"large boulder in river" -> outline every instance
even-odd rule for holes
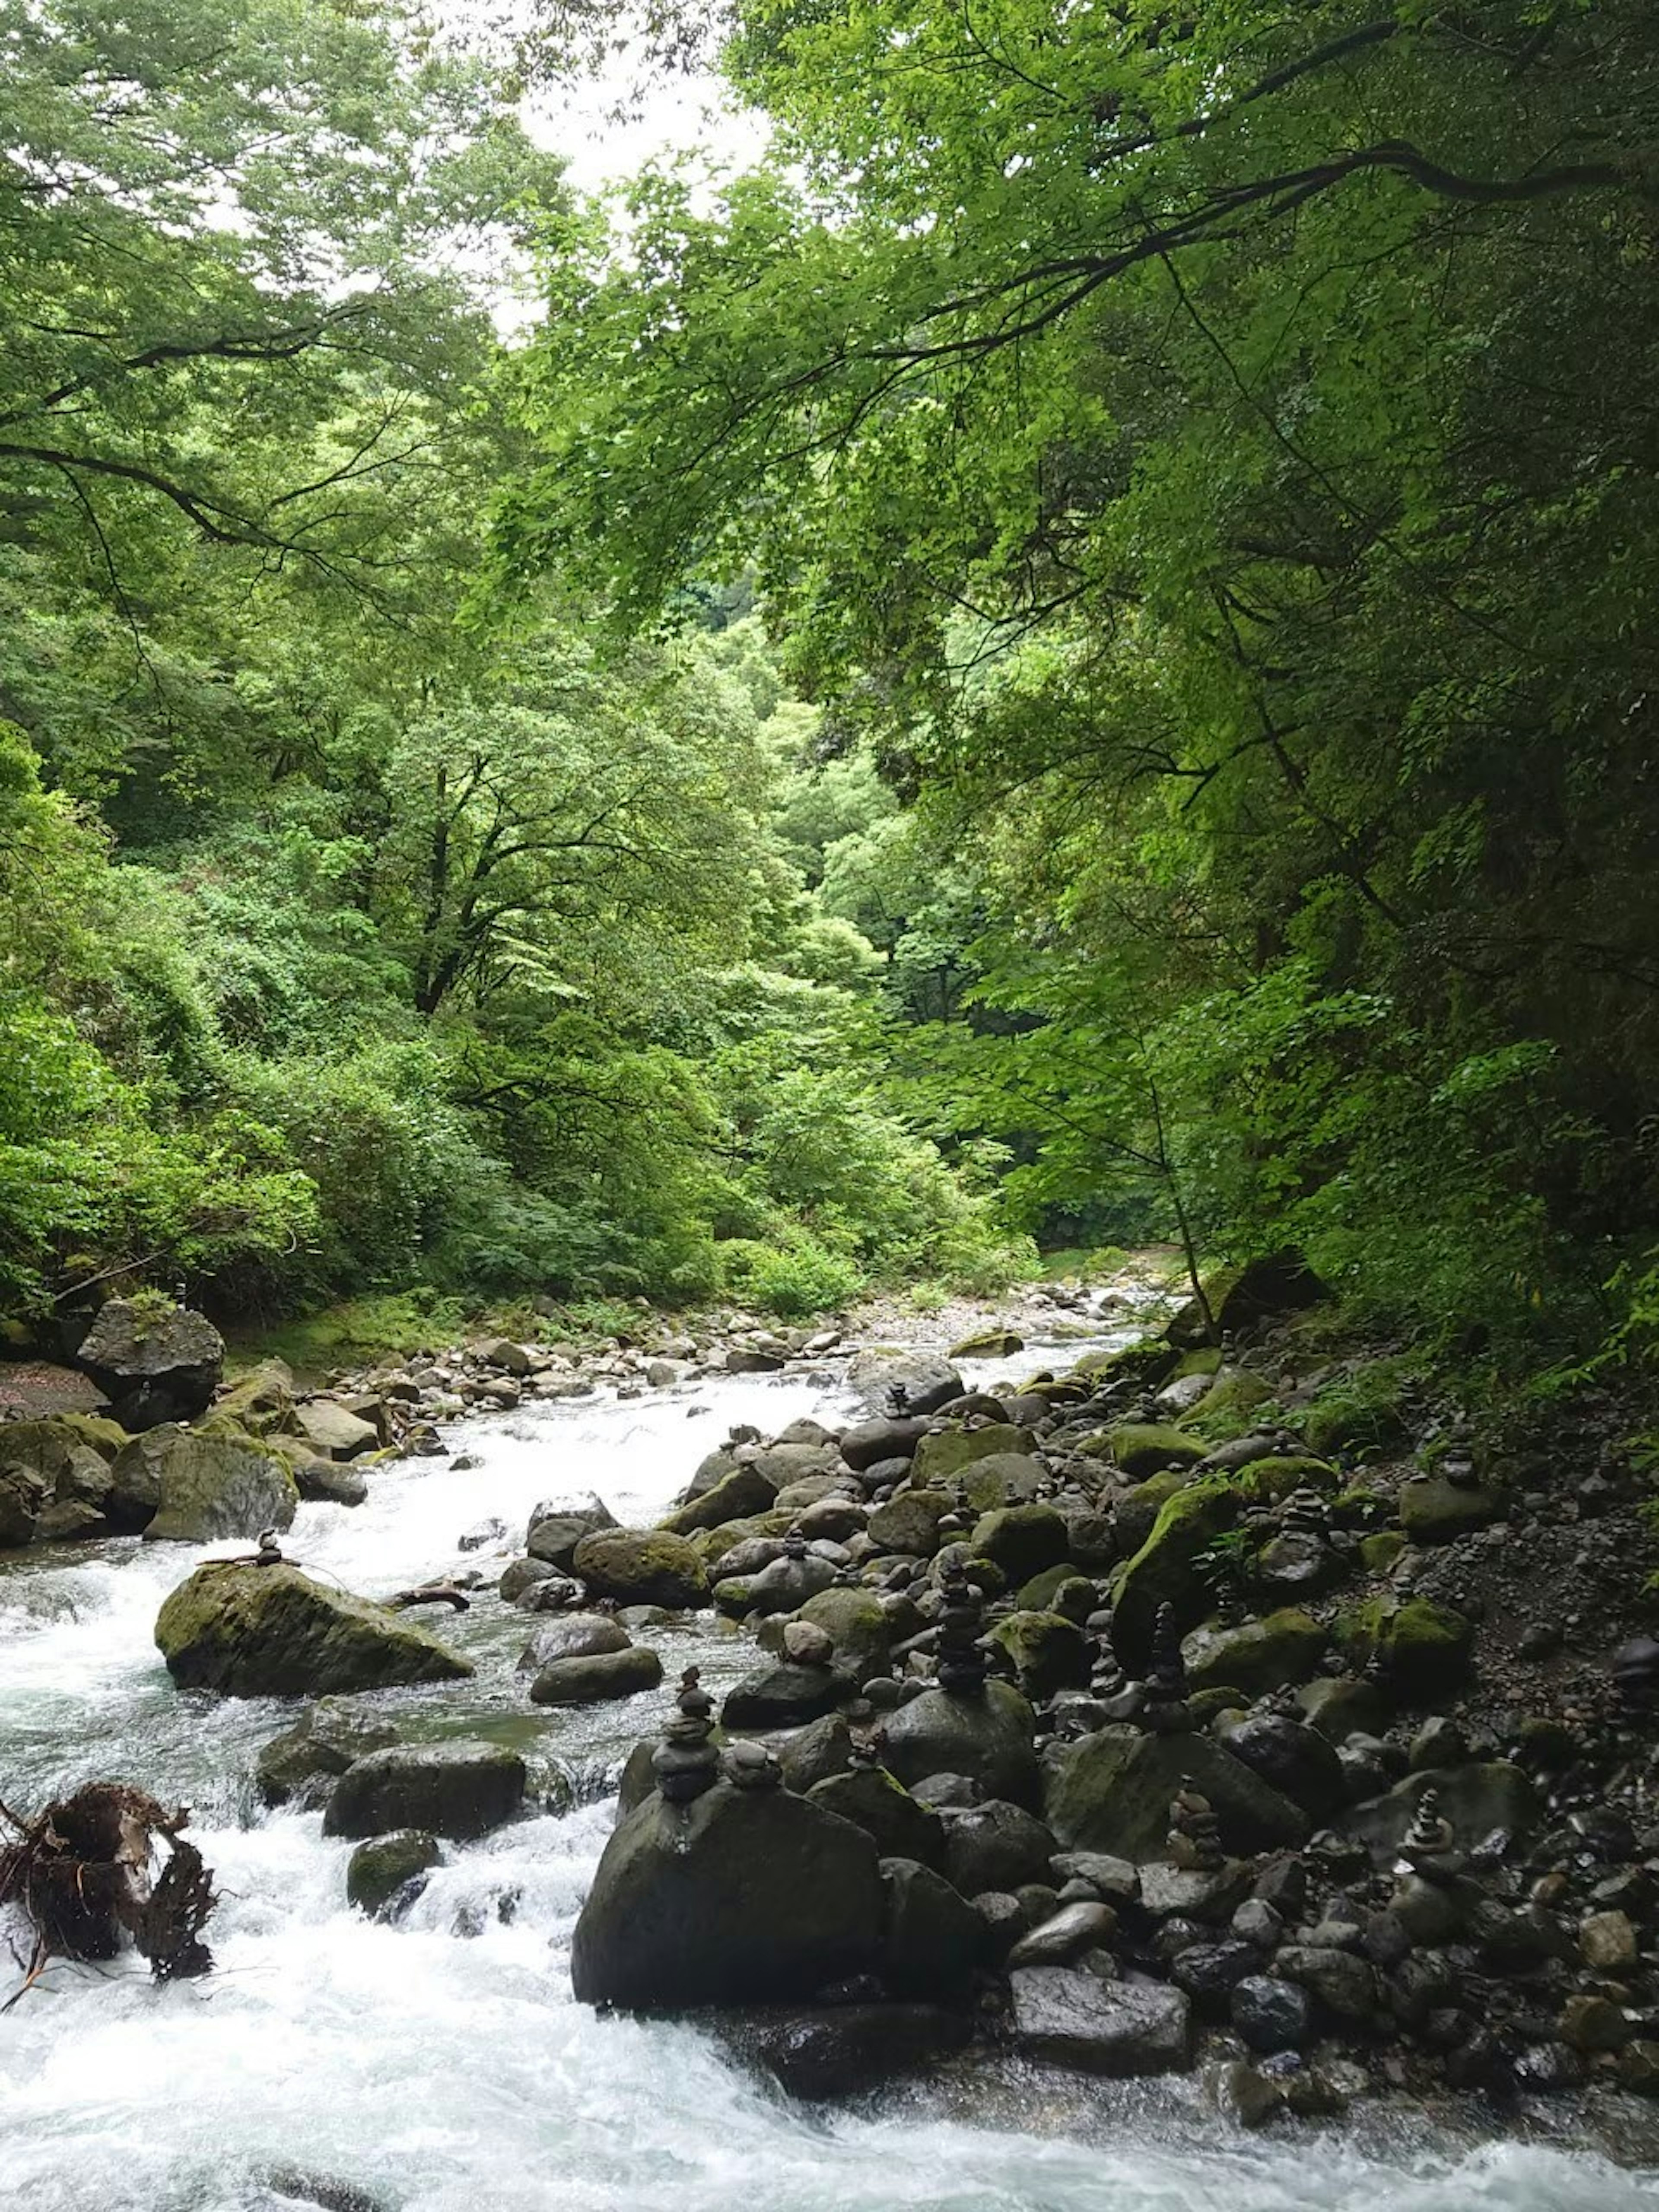
[[[529,1692],[532,1702],[539,1705],[561,1706],[580,1705],[622,1699],[659,1686],[663,1678],[663,1664],[657,1652],[647,1646],[629,1644],[624,1649],[574,1656],[550,1661],[537,1674]]]
[[[588,1535],[617,1527],[614,1515],[596,1493],[539,1503],[531,1514],[526,1548],[531,1558],[568,1572],[577,1546]]]
[[[1113,1586],[1112,1641],[1120,1661],[1139,1672],[1150,1656],[1153,1630],[1160,1607],[1168,1603],[1182,1632],[1197,1626],[1212,1607],[1212,1595],[1199,1568],[1200,1559],[1211,1543],[1237,1522],[1242,1508],[1241,1495],[1224,1474],[1191,1482],[1165,1500],[1144,1544],[1117,1573]]]
[[[324,1818],[324,1831],[330,1835],[362,1838],[403,1829],[416,1829],[458,1841],[471,1841],[515,1815],[523,1803],[526,1780],[526,1762],[508,1747],[485,1742],[451,1741],[422,1746],[398,1745],[371,1753],[353,1763],[337,1780]]]
[[[135,1521],[149,1499],[155,1509],[142,1524],[146,1540],[203,1542],[229,1537],[254,1538],[268,1528],[286,1528],[292,1522],[299,1500],[295,1479],[285,1460],[229,1425],[207,1434],[170,1423],[153,1427],[135,1438],[118,1455],[111,1470],[111,1518],[130,1513]]]
[[[775,1485],[754,1462],[741,1462],[670,1513],[659,1525],[669,1533],[688,1536],[701,1529],[708,1529],[768,1511],[777,1495]]]
[[[1029,1702],[1010,1685],[992,1679],[976,1693],[939,1688],[927,1690],[886,1717],[884,1762],[890,1771],[908,1788],[937,1774],[963,1775],[978,1783],[987,1796],[1028,1806],[1036,1803],[1039,1792],[1038,1765],[1033,1747],[1035,1717]]]
[[[593,1595],[613,1598],[623,1604],[651,1604],[673,1608],[696,1608],[708,1603],[708,1578],[701,1556],[687,1539],[665,1531],[607,1528],[583,1536],[572,1554],[572,1569]]]
[[[380,1440],[377,1427],[333,1397],[318,1395],[294,1407],[292,1417],[295,1431],[319,1458],[344,1462],[378,1447]]]
[[[722,1783],[683,1807],[652,1794],[611,1834],[575,1929],[571,1981],[578,2001],[648,2012],[808,1999],[829,1984],[877,1967],[883,1940],[884,1899],[876,1843],[865,1830],[787,1790],[738,1790]]]
[[[219,1332],[204,1315],[179,1306],[156,1310],[125,1300],[110,1300],[102,1308],[76,1356],[76,1363],[108,1398],[117,1419],[131,1432],[166,1421],[189,1419],[206,1410],[221,1382],[225,1346]]]
[[[66,1413],[0,1425],[0,1547],[108,1534],[112,1527],[106,1510],[111,1487],[110,1463],[127,1441],[125,1433],[112,1422],[87,1414]]]
[[[398,1613],[310,1578],[295,1566],[209,1561],[170,1594],[158,1614],[155,1639],[178,1684],[242,1697],[343,1694],[398,1685],[460,1679],[472,1674],[472,1664],[426,1629]]]
[[[903,1393],[902,1411],[910,1415],[927,1415],[963,1393],[964,1384],[958,1372],[938,1355],[893,1347],[874,1346],[857,1353],[848,1365],[847,1383],[864,1404],[876,1411],[899,1411],[893,1396],[896,1388]]]
[[[1150,1735],[1127,1726],[1111,1726],[1083,1738],[1063,1751],[1048,1775],[1044,1810],[1049,1827],[1066,1848],[1109,1855],[1137,1864],[1161,1858],[1165,1851],[1172,1799],[1183,1786],[1191,1785],[1212,1802],[1225,1848],[1242,1854],[1298,1845],[1306,1841],[1312,1823],[1302,1809],[1211,1738],[1191,1734]]]
[[[388,1725],[359,1718],[324,1701],[307,1708],[298,1722],[262,1746],[255,1764],[255,1784],[262,1800],[270,1806],[291,1802],[309,1810],[325,1803],[337,1779],[356,1760],[397,1741],[395,1729]]]

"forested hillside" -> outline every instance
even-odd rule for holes
[[[660,69],[713,58],[772,122],[768,159],[712,196],[665,164],[611,208],[580,203],[520,111],[610,33],[611,10],[542,7],[525,42],[329,0],[136,0],[125,10],[3,0],[5,331],[0,388],[0,1310],[36,1318],[96,1279],[185,1287],[219,1312],[275,1316],[362,1291],[745,1299],[803,1314],[886,1280],[999,1281],[1047,1245],[1168,1237],[1210,1256],[1295,1243],[1360,1307],[1455,1343],[1522,1337],[1568,1360],[1640,1343],[1659,1310],[1655,731],[1657,21],[1640,0],[1301,5],[746,0],[723,20],[654,11]]]

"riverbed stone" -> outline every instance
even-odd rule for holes
[[[884,1981],[898,1996],[953,1996],[967,1990],[981,1960],[987,1936],[980,1914],[932,1864],[902,1856],[884,1856],[879,1865],[887,1901],[882,1970]]]
[[[963,1509],[978,1515],[1035,1502],[1051,1481],[1048,1471],[1029,1449],[993,1451],[970,1463],[950,1479],[948,1486]]]
[[[1396,1500],[1400,1522],[1407,1538],[1418,1545],[1431,1546],[1451,1542],[1459,1537],[1486,1528],[1500,1516],[1505,1506],[1502,1495],[1484,1483],[1464,1486],[1438,1473],[1414,1477],[1401,1486]]]
[[[366,1720],[323,1703],[309,1707],[295,1725],[270,1740],[259,1751],[255,1764],[255,1784],[262,1800],[269,1805],[295,1803],[309,1810],[325,1802],[337,1779],[356,1759],[397,1741],[397,1730],[389,1724]]]
[[[430,1832],[406,1829],[369,1838],[356,1846],[347,1863],[348,1903],[373,1918],[392,1918],[419,1893],[414,1887],[441,1860],[441,1845]]]
[[[518,1661],[518,1671],[536,1671],[561,1661],[621,1652],[631,1648],[631,1638],[626,1628],[611,1615],[590,1612],[576,1612],[551,1617],[537,1628],[527,1641]]]
[[[463,1679],[474,1672],[471,1662],[417,1623],[366,1600],[312,1579],[295,1566],[210,1561],[170,1594],[158,1614],[155,1638],[175,1682],[241,1697],[340,1694],[411,1683]]]
[[[793,2098],[814,2101],[843,2099],[884,2085],[905,2074],[926,2068],[968,2045],[973,2030],[969,2018],[960,2010],[927,2002],[890,2002],[751,2009],[727,2027],[728,2038],[740,2056],[763,2067]]]
[[[377,1428],[335,1399],[321,1395],[295,1405],[291,1419],[294,1431],[320,1457],[346,1462],[377,1447],[380,1441]]]
[[[901,1347],[870,1346],[854,1355],[848,1368],[847,1382],[866,1406],[885,1413],[896,1385],[903,1391],[907,1415],[927,1415],[963,1392],[963,1381],[957,1370],[939,1355]]]
[[[1201,1621],[1212,1604],[1209,1588],[1197,1568],[1200,1553],[1237,1522],[1241,1507],[1239,1492],[1224,1474],[1196,1480],[1166,1498],[1144,1544],[1114,1577],[1112,1638],[1119,1659],[1132,1668],[1143,1667],[1150,1655],[1154,1624],[1162,1606],[1171,1607],[1177,1627],[1184,1631]]]
[[[790,1728],[815,1721],[831,1712],[852,1693],[848,1678],[827,1668],[797,1665],[786,1661],[757,1668],[741,1679],[726,1694],[720,1713],[721,1725],[728,1730],[769,1730]]]
[[[686,1539],[664,1531],[611,1528],[585,1535],[574,1548],[573,1569],[594,1595],[612,1597],[623,1603],[653,1603],[674,1608],[697,1608],[708,1602],[708,1578],[702,1559]]]
[[[1136,1978],[1107,1982],[1085,1969],[1054,1965],[1018,1968],[1011,1976],[1014,2034],[1018,2045],[1026,2054],[1096,2075],[1118,2077],[1150,2075],[1185,2069],[1192,2056],[1191,2008],[1186,1993],[1169,1984]]]
[[[1139,1482],[1166,1470],[1191,1468],[1205,1456],[1204,1443],[1166,1424],[1122,1424],[1109,1431],[1107,1442],[1112,1461],[1131,1481]]]
[[[686,1805],[671,1806],[655,1793],[627,1815],[610,1838],[576,1926],[572,1951],[572,1986],[578,2002],[650,2011],[809,1999],[826,1985],[878,1967],[883,1946],[885,1902],[876,1844],[866,1831],[787,1790],[738,1790],[722,1782]]]
[[[531,1702],[545,1706],[580,1705],[624,1698],[659,1686],[663,1678],[663,1664],[658,1653],[648,1646],[625,1644],[623,1648],[562,1657],[543,1666],[530,1686]]]
[[[667,1514],[659,1526],[673,1534],[686,1535],[768,1511],[778,1493],[775,1486],[754,1462],[739,1462],[716,1481]]]
[[[1052,1506],[1039,1503],[998,1508],[981,1515],[967,1538],[976,1555],[990,1559],[1002,1571],[1010,1587],[1018,1587],[1044,1570],[1066,1561],[1068,1538],[1066,1522]]]
[[[1457,1847],[1467,1850],[1497,1831],[1523,1837],[1538,1818],[1538,1796],[1524,1771],[1509,1761],[1493,1760],[1413,1772],[1386,1793],[1351,1808],[1340,1824],[1345,1832],[1366,1844],[1377,1864],[1385,1863],[1399,1850],[1425,1790],[1436,1791],[1439,1815],[1450,1823]]]
[[[939,1773],[966,1776],[979,1784],[986,1795],[1032,1808],[1039,1796],[1039,1771],[1032,1741],[1036,1723],[1032,1709],[1026,1698],[1009,1684],[990,1680],[981,1692],[963,1694],[941,1688],[928,1689],[898,1708],[885,1719],[885,1763],[908,1788]]]
[[[945,1826],[938,1813],[919,1802],[894,1777],[879,1766],[858,1766],[827,1777],[815,1783],[807,1793],[813,1802],[865,1829],[874,1838],[882,1857],[914,1860],[937,1869],[945,1865]]]
[[[951,1809],[944,1815],[944,1871],[962,1894],[969,1898],[988,1891],[1018,1892],[1029,1884],[1047,1881],[1055,1841],[1044,1825],[1024,1808],[1006,1800],[992,1799],[973,1807]]]
[[[1103,1852],[1140,1864],[1163,1856],[1172,1800],[1186,1779],[1212,1803],[1226,1849],[1244,1853],[1301,1844],[1311,1826],[1304,1812],[1217,1743],[1197,1735],[1146,1735],[1130,1727],[1115,1724],[1069,1746],[1049,1770],[1044,1808],[1048,1824],[1065,1848]]]
[[[1012,1662],[1022,1692],[1036,1701],[1045,1700],[1063,1688],[1080,1686],[1088,1681],[1091,1654],[1086,1636],[1076,1623],[1054,1612],[1021,1609],[1004,1617],[990,1632],[990,1641],[1006,1652]]]
[[[532,1511],[527,1529],[526,1547],[529,1557],[568,1572],[578,1545],[588,1535],[615,1528],[617,1525],[608,1506],[594,1493],[540,1503]]]
[[[1243,1691],[1249,1698],[1306,1681],[1314,1673],[1329,1643],[1328,1632],[1310,1613],[1295,1607],[1285,1607],[1257,1620],[1227,1627],[1200,1627],[1183,1639],[1182,1653],[1189,1682],[1194,1689],[1225,1686]]]
[[[940,1540],[938,1522],[951,1508],[951,1501],[943,1491],[905,1490],[872,1509],[866,1523],[866,1532],[878,1553],[928,1559],[938,1550]]]
[[[394,1745],[355,1761],[337,1781],[324,1818],[325,1834],[364,1838],[401,1829],[423,1830],[455,1841],[473,1840],[514,1816],[522,1806],[527,1777],[524,1760],[507,1747],[483,1742],[451,1741],[424,1745]]]
[[[921,1440],[913,1462],[913,1479],[919,1486],[932,1486],[949,1482],[977,1462],[1008,1455],[1021,1457],[1029,1455],[1033,1438],[1030,1431],[1010,1424],[988,1423],[976,1428],[949,1427],[929,1432]],[[1000,1497],[991,1502],[998,1504],[1012,1502]]]

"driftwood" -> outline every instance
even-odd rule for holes
[[[470,1610],[470,1599],[458,1588],[449,1583],[434,1583],[392,1595],[383,1601],[388,1609],[400,1610],[430,1604],[447,1604],[459,1613]]]
[[[23,1983],[2,2009],[8,2009],[34,1984],[54,1957],[94,1963],[112,1959],[131,1941],[160,1980],[195,1977],[210,1971],[212,1960],[200,1932],[216,1901],[210,1873],[195,1846],[182,1838],[189,1809],[168,1810],[147,1793],[126,1784],[98,1782],[52,1805],[30,1821],[0,1803],[0,1904],[20,1906],[35,1933]]]

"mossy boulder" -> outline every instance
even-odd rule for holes
[[[217,1395],[212,1411],[224,1415],[252,1435],[264,1435],[283,1425],[293,1413],[296,1379],[286,1362],[274,1358],[264,1360],[239,1376]]]
[[[966,1337],[952,1346],[946,1356],[952,1362],[963,1359],[999,1359],[1014,1357],[1024,1348],[1024,1339],[1010,1328],[990,1328]]]
[[[1009,1586],[1017,1586],[1046,1568],[1065,1562],[1068,1554],[1068,1534],[1065,1520],[1051,1505],[1036,1503],[995,1509],[979,1516],[968,1540],[976,1555],[991,1559],[1000,1569]]]
[[[1504,1501],[1499,1492],[1484,1484],[1466,1487],[1454,1483],[1443,1474],[1431,1474],[1408,1480],[1398,1492],[1397,1507],[1401,1525],[1410,1541],[1425,1546],[1442,1544],[1492,1524],[1504,1511]]]
[[[1251,1462],[1236,1478],[1249,1493],[1265,1503],[1280,1503],[1297,1489],[1307,1488],[1328,1496],[1335,1492],[1341,1479],[1337,1470],[1326,1461],[1307,1455],[1270,1455]]]
[[[698,1529],[710,1529],[769,1511],[777,1495],[775,1486],[754,1464],[741,1463],[670,1514],[659,1524],[662,1529],[674,1534],[689,1535]]]
[[[1033,1439],[1028,1431],[1006,1423],[989,1422],[976,1429],[948,1428],[921,1437],[913,1462],[913,1480],[919,1488],[936,1485],[962,1473],[975,1463],[999,1455],[1029,1455]]]
[[[939,1521],[952,1508],[952,1500],[943,1492],[907,1488],[872,1509],[866,1523],[866,1532],[878,1552],[928,1559],[939,1548]]]
[[[1080,1354],[1072,1371],[1097,1385],[1109,1382],[1129,1381],[1152,1389],[1175,1373],[1181,1356],[1173,1346],[1158,1340],[1143,1339],[1127,1345]]]
[[[1188,1468],[1173,1468],[1149,1478],[1119,1496],[1114,1512],[1115,1556],[1120,1563],[1133,1556],[1146,1541],[1165,1503],[1199,1480]]]
[[[1029,1453],[998,1451],[971,1463],[951,1484],[961,1505],[979,1514],[1035,1500],[1049,1479],[1042,1463]]]
[[[1240,1492],[1224,1474],[1195,1480],[1165,1501],[1144,1545],[1117,1572],[1113,1583],[1113,1641],[1120,1660],[1131,1668],[1143,1667],[1149,1655],[1153,1628],[1160,1607],[1170,1604],[1181,1630],[1196,1626],[1209,1608],[1209,1591],[1195,1565],[1205,1547],[1237,1522],[1241,1506]]]
[[[824,1630],[834,1645],[834,1667],[860,1682],[887,1671],[890,1660],[890,1631],[888,1617],[876,1592],[863,1587],[836,1585],[809,1598],[799,1611],[798,1617]]]
[[[1261,1619],[1227,1627],[1200,1627],[1185,1638],[1182,1649],[1189,1680],[1198,1688],[1228,1686],[1255,1698],[1275,1690],[1294,1686],[1310,1680],[1330,1643],[1328,1632],[1310,1613],[1295,1607],[1285,1607]]]
[[[1329,1297],[1328,1291],[1300,1253],[1289,1249],[1238,1264],[1226,1265],[1207,1271],[1200,1279],[1214,1329],[1206,1323],[1202,1307],[1195,1297],[1182,1308],[1169,1325],[1167,1335],[1176,1346],[1196,1346],[1248,1327],[1271,1316],[1303,1310]]]
[[[173,1677],[181,1686],[241,1697],[343,1694],[406,1684],[464,1679],[474,1672],[470,1662],[409,1618],[307,1577],[297,1566],[214,1562],[199,1568],[167,1598],[157,1618],[155,1638]]]
[[[663,1664],[657,1652],[646,1645],[629,1645],[621,1650],[587,1653],[552,1660],[539,1669],[528,1692],[533,1704],[548,1706],[581,1705],[623,1698],[658,1687],[663,1678]]]
[[[118,1425],[94,1416],[66,1414],[0,1425],[0,1546],[101,1535],[117,1528],[107,1510],[112,1484],[111,1463],[130,1440]]]
[[[1396,1362],[1376,1362],[1322,1391],[1302,1415],[1303,1433],[1309,1449],[1316,1456],[1328,1457],[1340,1451],[1389,1451],[1407,1442],[1409,1432],[1401,1402],[1402,1376]]]
[[[1244,1370],[1229,1369],[1218,1370],[1208,1389],[1192,1406],[1186,1418],[1197,1425],[1216,1421],[1222,1416],[1246,1416],[1272,1401],[1275,1392],[1262,1376]]]
[[[140,1525],[147,1540],[199,1543],[228,1537],[255,1538],[266,1528],[287,1528],[300,1503],[294,1475],[281,1456],[227,1421],[204,1431],[167,1423],[155,1425],[127,1443],[112,1465],[107,1509],[112,1525]],[[139,1521],[146,1500],[152,1502],[152,1512]]]
[[[1205,1455],[1203,1443],[1170,1425],[1153,1424],[1126,1424],[1110,1430],[1107,1441],[1112,1460],[1131,1480],[1139,1481],[1165,1470],[1191,1467]]]
[[[1091,1653],[1088,1640],[1079,1625],[1052,1611],[1016,1611],[996,1624],[989,1639],[1006,1652],[1014,1666],[1022,1692],[1035,1700],[1044,1700],[1063,1688],[1079,1686],[1089,1680]]]
[[[1208,1736],[1188,1734],[1150,1735],[1131,1727],[1112,1726],[1084,1738],[1063,1752],[1048,1773],[1044,1807],[1047,1823],[1066,1850],[1103,1852],[1138,1865],[1165,1857],[1172,1798],[1188,1779],[1213,1805],[1225,1848],[1239,1854],[1297,1846],[1306,1840],[1311,1824],[1299,1808]]]
[[[1399,1602],[1385,1596],[1375,1599],[1339,1617],[1334,1631],[1337,1644],[1354,1663],[1362,1665],[1378,1656],[1391,1682],[1407,1698],[1432,1698],[1459,1686],[1469,1669],[1474,1644],[1474,1626],[1462,1613],[1419,1595]]]
[[[374,1918],[394,1918],[398,1909],[420,1894],[416,1884],[424,1887],[424,1878],[441,1859],[441,1848],[435,1836],[427,1831],[402,1830],[360,1843],[352,1853],[347,1868],[347,1896],[349,1905]]]
[[[573,1569],[592,1594],[628,1604],[654,1604],[673,1608],[696,1608],[708,1603],[709,1578],[702,1558],[684,1537],[663,1530],[632,1530],[603,1529],[584,1537],[574,1550]]]
[[[308,1708],[298,1723],[263,1745],[255,1764],[255,1784],[262,1799],[268,1806],[295,1802],[308,1809],[325,1803],[339,1776],[357,1759],[397,1741],[396,1730],[389,1725],[362,1719],[323,1703]]]
[[[809,1801],[864,1829],[875,1840],[880,1856],[911,1859],[936,1869],[943,1866],[945,1853],[945,1830],[939,1814],[914,1797],[889,1771],[878,1767],[854,1767],[816,1782],[807,1793]]]
[[[1362,1564],[1370,1573],[1386,1574],[1393,1568],[1407,1547],[1407,1538],[1402,1531],[1384,1529],[1361,1537],[1358,1548]]]

